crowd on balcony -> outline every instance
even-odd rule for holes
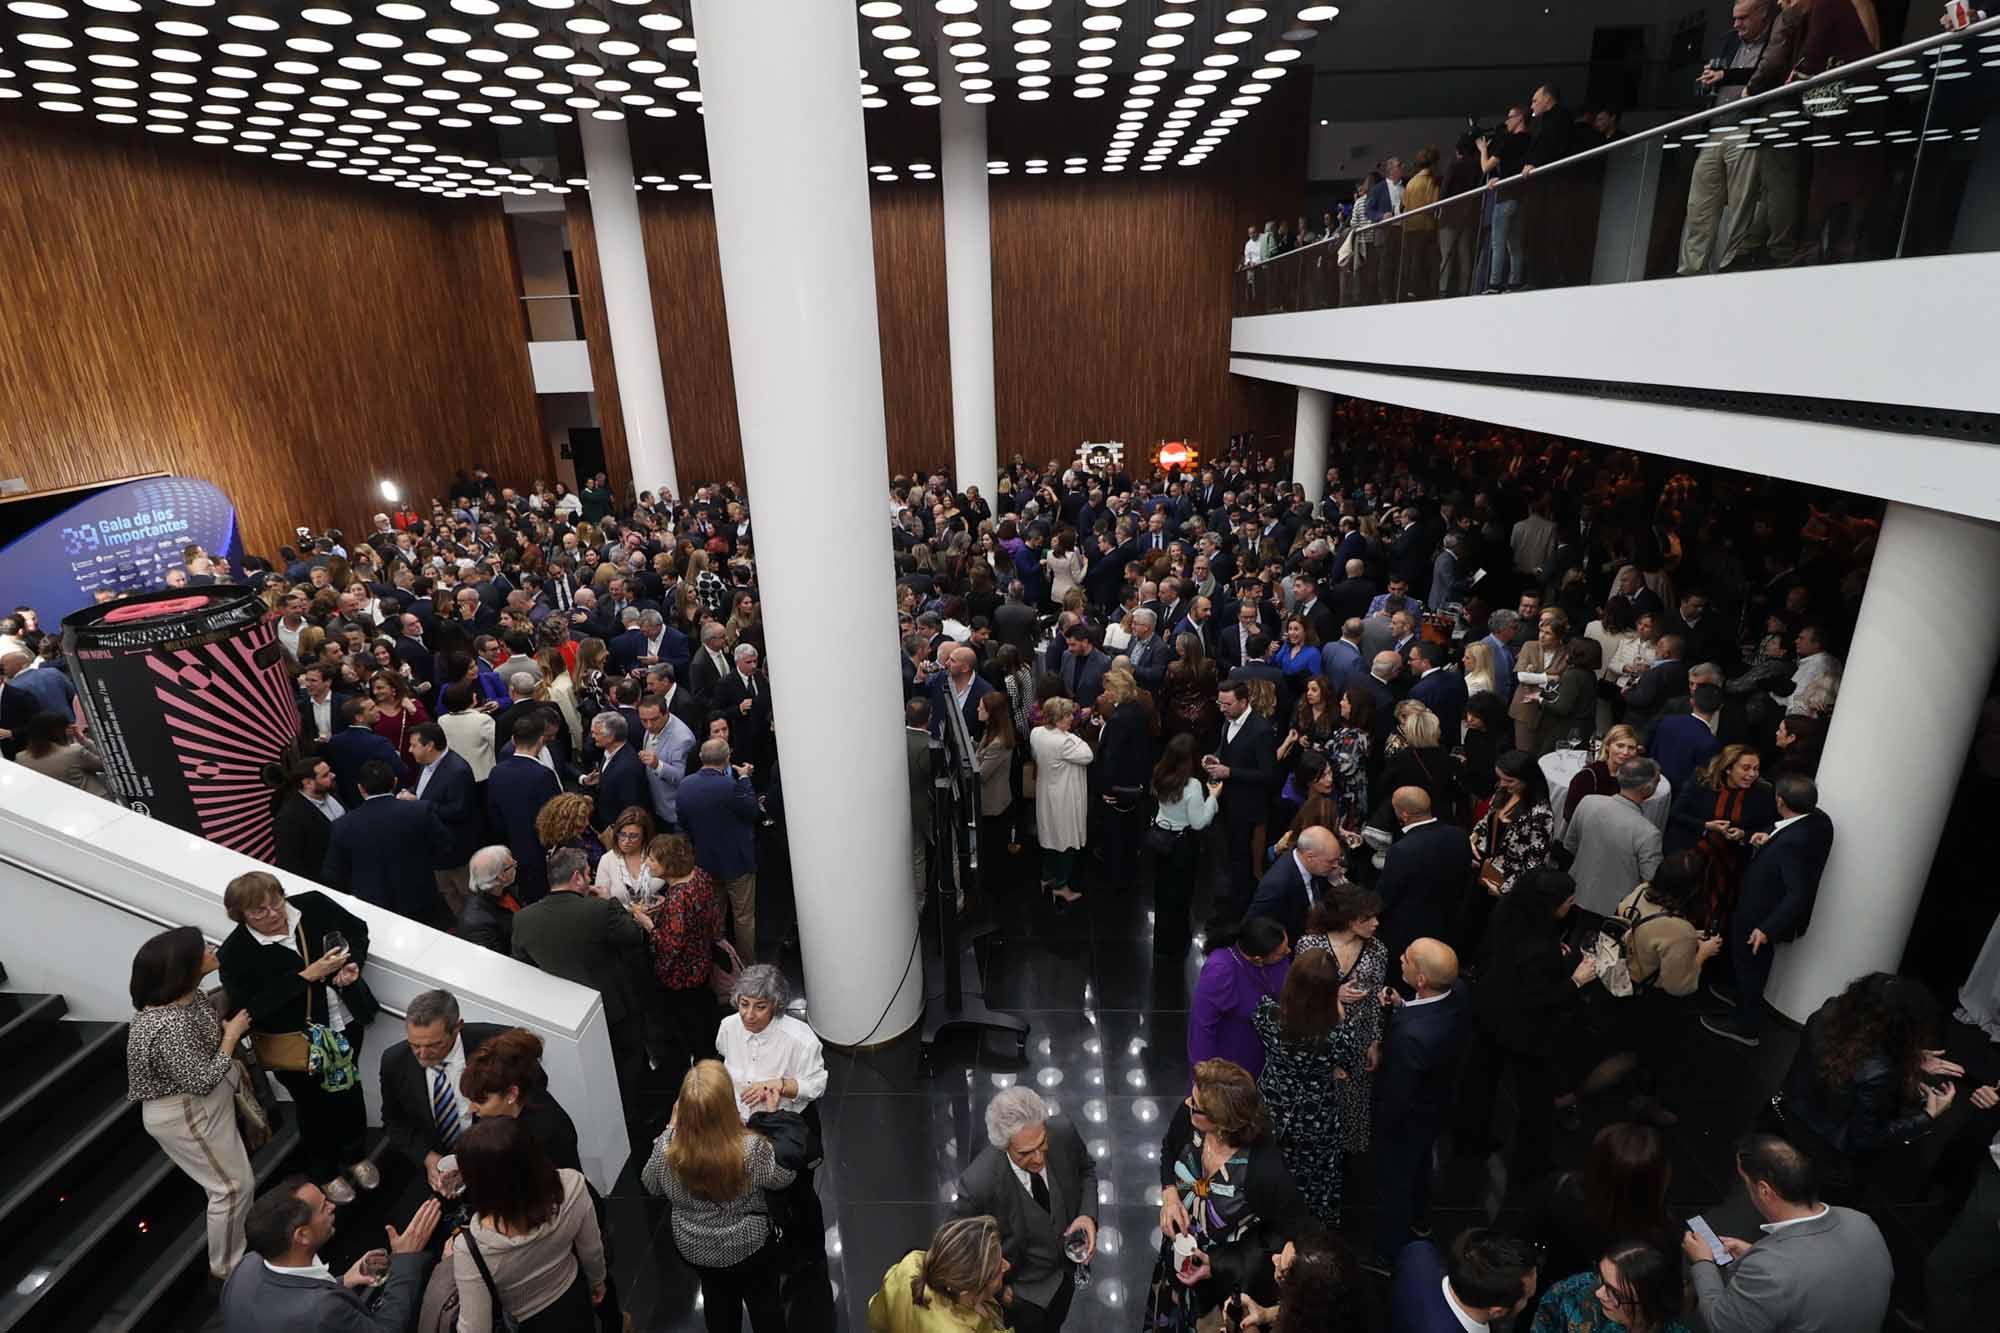
[[[1770,960],[1804,933],[1841,811],[1821,809],[1816,775],[1876,531],[1870,510],[1768,482],[1354,402],[1342,407],[1319,502],[1264,458],[1233,448],[1186,476],[1015,458],[991,498],[939,475],[895,478],[887,503],[911,735],[954,706],[978,743],[988,911],[1005,923],[1099,894],[1151,891],[1157,954],[1201,959],[1187,1036],[1192,1082],[1158,1145],[1158,1265],[1140,1300],[1146,1328],[1208,1328],[1227,1305],[1251,1328],[1368,1328],[1370,1273],[1389,1277],[1387,1327],[1417,1331],[1532,1318],[1535,1329],[1880,1328],[1893,1280],[1867,1180],[1892,1146],[1996,1105],[1995,1077],[1942,1059],[1937,1004],[1914,980],[1861,976],[1808,1023],[1776,1111],[1747,1121],[1733,1164],[1765,1230],[1714,1240],[1663,1214],[1680,1095],[1666,1053],[1694,1044],[1700,1066],[1764,1039]],[[299,680],[300,755],[277,810],[279,867],[599,990],[645,1188],[672,1201],[666,1245],[699,1274],[709,1328],[772,1330],[830,1307],[811,1172],[826,1064],[755,927],[758,851],[784,829],[750,509],[729,486],[618,501],[597,483],[575,505],[476,472],[427,514],[378,514],[363,541],[330,532],[252,571]],[[530,1035],[463,1022],[451,995],[422,996],[373,1071],[361,1059],[372,998],[367,924],[328,895],[251,872],[227,886],[233,932],[213,951],[188,930],[150,942],[133,965],[132,1092],[161,1148],[210,1195],[209,1260],[229,1327],[410,1328],[448,1301],[481,1333],[495,1305],[533,1329],[618,1328],[596,1204]],[[1097,1245],[1100,1183],[1074,1125],[1023,1087],[996,1096],[955,1195],[962,1219],[910,1241],[869,1308],[876,1329],[1060,1328]],[[1532,1230],[1431,1235],[1427,1184],[1439,1146],[1496,1154],[1513,1197],[1556,1199]],[[340,1206],[381,1184],[381,1152],[406,1157],[424,1199],[381,1255],[340,1276],[317,1262]],[[303,1133],[298,1175],[249,1202],[240,1049],[287,1086]],[[1965,1295],[1993,1265],[1994,1182],[1982,1179],[1924,1277],[1934,1330],[1981,1326]],[[1586,1104],[1614,1111],[1581,1172],[1551,1173]],[[1345,1169],[1365,1158],[1375,1179],[1372,1222],[1342,1231]],[[669,1124],[647,1123],[631,1093],[648,1076],[679,1090]],[[911,746],[916,891],[929,814]],[[378,1083],[386,1138],[370,1154],[362,1087]],[[228,1010],[202,1003],[218,970]]]

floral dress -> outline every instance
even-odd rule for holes
[[[1335,1069],[1351,1069],[1361,1062],[1353,1026],[1342,1023],[1325,1036],[1300,1040],[1285,1037],[1280,1028],[1278,1002],[1268,995],[1261,999],[1252,1024],[1265,1044],[1266,1060],[1258,1082],[1272,1120],[1274,1137],[1304,1199],[1316,1217],[1330,1228],[1339,1226],[1344,1144],[1341,1126],[1342,1099],[1333,1092],[1338,1085]]]
[[[1538,803],[1524,810],[1517,807],[1512,819],[1496,820],[1489,809],[1476,821],[1471,839],[1474,857],[1482,862],[1488,858],[1497,858],[1502,877],[1499,893],[1503,895],[1511,891],[1520,874],[1549,862],[1554,842],[1552,809],[1547,803]]]
[[[1626,1333],[1628,1326],[1606,1315],[1596,1298],[1599,1276],[1594,1268],[1561,1280],[1545,1291],[1535,1312],[1530,1333]],[[1657,1333],[1690,1333],[1688,1324],[1679,1319],[1672,1319],[1662,1324]]]
[[[1368,1151],[1371,1139],[1372,1108],[1372,1073],[1366,1069],[1365,1052],[1381,1040],[1384,1017],[1382,1006],[1371,1000],[1346,1006],[1342,1029],[1351,1033],[1355,1054],[1347,1078],[1334,1084],[1334,1096],[1339,1105],[1339,1123],[1344,1151],[1358,1153]],[[1355,984],[1366,988],[1373,997],[1387,982],[1391,963],[1386,946],[1378,939],[1366,939],[1352,967],[1339,976],[1339,985]],[[1320,935],[1321,946],[1332,952],[1331,942]],[[1302,952],[1306,946],[1303,940],[1296,950]]]
[[[1341,829],[1358,833],[1370,809],[1367,773],[1371,738],[1366,730],[1352,727],[1341,727],[1334,732],[1324,751],[1333,769]]]

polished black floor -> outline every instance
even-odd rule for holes
[[[957,1174],[983,1144],[983,1105],[1000,1088],[1027,1079],[1080,1127],[1098,1160],[1103,1197],[1100,1258],[1065,1327],[1083,1331],[1137,1329],[1157,1246],[1157,1164],[1163,1127],[1187,1084],[1186,1027],[1197,959],[1178,966],[1151,956],[1150,892],[1091,884],[1086,902],[1066,914],[1005,888],[979,910],[998,927],[980,943],[989,1000],[1032,1024],[1027,1060],[1017,1058],[1012,1038],[960,1036],[939,1046],[932,1077],[922,1076],[913,1033],[865,1052],[829,1052],[830,1082],[822,1107],[827,1159],[816,1181],[825,1211],[830,1272],[844,1330],[866,1329],[866,1304],[887,1269],[949,1216]],[[1731,1149],[1788,1067],[1796,1039],[1773,1020],[1755,1052],[1711,1037],[1692,1022],[1659,1074],[1663,1092],[1683,1122],[1669,1134],[1675,1168],[1670,1200],[1679,1216],[1704,1211],[1722,1233],[1755,1238],[1755,1220],[1733,1174]],[[1963,1166],[2000,1127],[2000,1113],[1974,1113],[1962,1100],[1940,1132],[1887,1175],[1893,1184],[1872,1207],[1896,1255],[1900,1301],[1917,1305],[1923,1252],[1949,1221],[1970,1178]],[[700,1330],[697,1284],[664,1237],[665,1206],[639,1188],[635,1160],[608,1199],[614,1269],[626,1309],[639,1330]],[[1526,1230],[1532,1223],[1529,1186],[1506,1192],[1495,1158],[1447,1155],[1439,1164],[1432,1220],[1441,1239],[1489,1220]],[[781,944],[792,915],[782,844],[768,848],[760,888],[761,952],[798,978],[798,957]],[[1365,1157],[1348,1166],[1344,1232],[1360,1248],[1372,1230],[1370,1170]],[[1625,1115],[1623,1095],[1585,1104],[1583,1127],[1557,1135],[1558,1161],[1578,1163],[1593,1131]],[[1981,1083],[2000,1077],[2000,1048],[1959,1027],[1951,1048]],[[646,1093],[647,1116],[663,1126],[673,1094],[663,1085]],[[357,1207],[353,1245],[380,1228]],[[1380,1313],[1381,1292],[1368,1290],[1356,1300]]]

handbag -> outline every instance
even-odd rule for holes
[[[266,1069],[281,1072],[309,1072],[312,1066],[312,1043],[309,1030],[312,1026],[312,990],[309,982],[306,993],[305,1028],[295,1032],[271,1034],[251,1033],[252,1048],[259,1063]],[[307,956],[302,923],[297,928],[298,951],[303,960]]]
[[[1168,829],[1156,823],[1149,823],[1143,836],[1142,844],[1145,852],[1155,857],[1163,859],[1169,857],[1178,849],[1181,839],[1189,831],[1185,829]]]
[[[464,1241],[472,1258],[489,1293],[492,1310],[492,1327],[495,1333],[514,1333],[519,1327],[519,1322],[506,1312],[495,1282],[472,1234],[472,1229],[468,1225],[458,1233],[460,1239]]]
[[[1033,799],[1036,795],[1038,765],[1031,760],[1023,764],[1021,782],[1023,799]]]
[[[258,1098],[247,1068],[241,1060],[233,1059],[227,1076],[232,1084],[232,1095],[238,1131],[247,1152],[255,1153],[269,1143],[273,1136],[274,1131],[269,1112]]]
[[[732,1001],[733,991],[744,965],[740,956],[729,941],[719,938],[711,951],[710,987],[720,1002],[727,1004]]]
[[[1494,852],[1482,860],[1478,874],[1479,883],[1492,895],[1499,895],[1507,878],[1498,857],[1498,833],[1499,813],[1497,807],[1491,811],[1488,816],[1486,846]]]

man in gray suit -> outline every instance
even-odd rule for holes
[[[1616,775],[1619,790],[1617,796],[1586,795],[1564,830],[1564,845],[1575,857],[1571,870],[1576,885],[1575,906],[1601,917],[1614,915],[1621,900],[1640,882],[1650,880],[1663,858],[1661,832],[1641,810],[1657,788],[1660,768],[1652,759],[1636,758],[1623,763]]]
[[[1070,1121],[1050,1116],[1046,1105],[1033,1089],[1016,1085],[1003,1091],[990,1102],[985,1117],[990,1146],[976,1157],[958,1181],[956,1208],[961,1216],[991,1214],[998,1220],[1011,1280],[1010,1326],[1025,1333],[1058,1333],[1068,1312],[1075,1289],[1075,1266],[1065,1253],[1068,1236],[1076,1236],[1084,1247],[1080,1262],[1088,1265],[1096,1248],[1099,1189],[1094,1159]]]
[[[387,1277],[379,1288],[365,1271],[366,1255],[337,1279],[319,1258],[318,1251],[334,1233],[335,1208],[318,1187],[301,1176],[290,1177],[254,1202],[246,1217],[247,1254],[228,1279],[220,1301],[225,1333],[261,1333],[281,1329],[315,1333],[406,1333],[418,1319],[430,1257],[426,1249],[440,1218],[440,1203],[432,1197],[419,1206],[403,1232],[388,1226]]]
[[[1861,1212],[1820,1203],[1810,1162],[1794,1146],[1773,1135],[1753,1135],[1740,1144],[1735,1165],[1766,1233],[1754,1243],[1731,1237],[1718,1238],[1732,1260],[1724,1273],[1706,1243],[1690,1231],[1682,1237],[1702,1318],[1711,1333],[1762,1333],[1766,1330],[1795,1330],[1799,1333],[1876,1333],[1884,1324],[1893,1278],[1891,1257],[1877,1225]]]

